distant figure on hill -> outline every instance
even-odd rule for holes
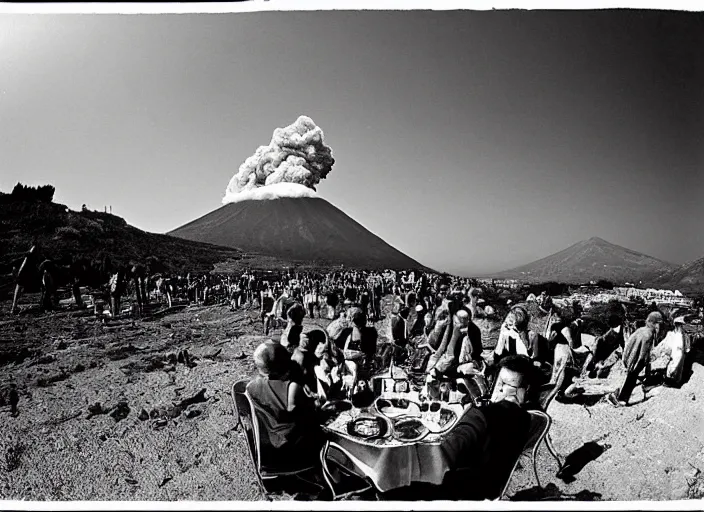
[[[126,271],[122,268],[117,266],[113,266],[111,272],[109,284],[110,296],[110,304],[111,314],[113,318],[119,316],[120,312],[121,298],[125,291],[127,282]]]
[[[54,309],[54,302],[57,289],[56,285],[56,281],[58,270],[56,263],[53,260],[47,259],[40,264],[39,269],[41,280],[41,290],[40,307],[45,311],[50,311]]]
[[[144,312],[144,308],[147,302],[146,295],[146,268],[144,265],[137,263],[132,266],[130,276],[134,284],[138,309],[138,315],[143,316]]]
[[[12,417],[17,417],[19,413],[18,408],[19,396],[16,387],[15,383],[10,384],[9,400],[11,408],[11,413]]]

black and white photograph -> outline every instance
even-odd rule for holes
[[[17,510],[80,502],[158,508],[182,504],[314,510],[443,506],[447,509],[565,506],[597,510],[612,506],[702,508],[704,494],[704,10],[673,5],[632,8],[552,8],[436,3],[367,7],[262,0],[205,6],[182,4],[42,4],[0,4],[0,504]]]

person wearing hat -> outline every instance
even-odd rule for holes
[[[663,321],[663,315],[659,312],[651,312],[646,319],[645,326],[638,328],[626,341],[623,354],[623,361],[627,374],[623,384],[617,396],[609,395],[608,400],[615,406],[626,406],[635,387],[639,374],[645,369],[646,379],[650,373],[650,353],[655,343],[660,337]]]
[[[686,357],[691,348],[689,336],[684,330],[685,320],[684,316],[678,316],[673,321],[674,326],[672,330],[668,332],[662,342],[658,344],[655,350],[658,356],[666,358],[666,362],[664,385],[670,387],[679,387],[682,382]]]
[[[314,400],[307,396],[302,385],[291,377],[294,364],[288,351],[279,343],[268,341],[256,347],[253,356],[258,374],[247,386],[246,390],[254,405],[260,428],[260,451],[262,467],[269,469],[282,469],[294,461],[296,466],[305,465],[304,462],[314,463],[319,455],[324,438],[318,423]]]

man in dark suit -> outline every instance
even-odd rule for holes
[[[441,441],[441,448],[447,468],[442,484],[438,486],[424,483],[415,483],[410,486],[390,492],[384,498],[410,500],[414,499],[429,500],[477,500],[492,499],[499,496],[510,473],[528,438],[530,423],[530,416],[526,408],[527,399],[536,382],[536,370],[530,358],[520,355],[512,355],[503,358],[499,364],[500,374],[499,386],[490,404],[482,407],[473,407],[466,411],[455,426]]]

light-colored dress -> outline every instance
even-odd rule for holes
[[[680,383],[683,377],[683,372],[686,355],[689,351],[690,347],[688,334],[681,330],[669,331],[662,342],[655,347],[654,351],[657,358],[666,363],[665,376],[676,384]]]

